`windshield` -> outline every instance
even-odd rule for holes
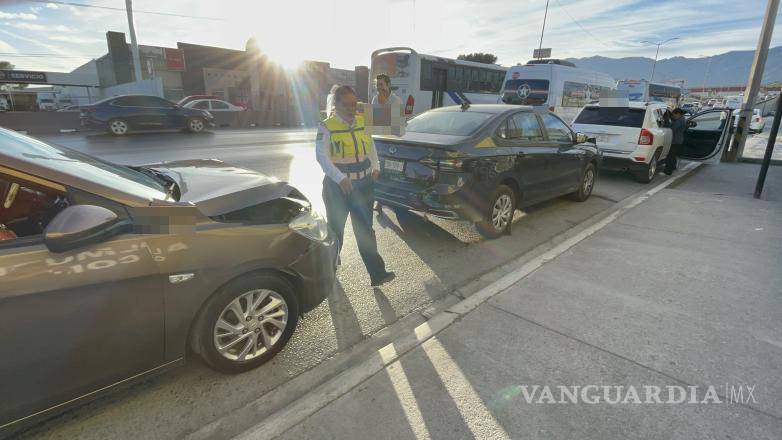
[[[534,105],[532,106],[544,105],[548,99],[549,87],[549,81],[537,79],[513,79],[506,81],[503,91],[502,100],[505,104],[525,105]]]
[[[462,136],[469,136],[479,129],[483,124],[491,118],[494,114],[488,113],[453,111],[437,111],[435,112],[427,112],[420,115],[409,121],[407,126],[406,131],[410,132]]]
[[[45,143],[29,137],[7,130],[0,130],[0,138],[3,144],[4,152],[23,161],[33,162],[39,166],[54,169],[59,172],[90,181],[96,184],[132,194],[146,196],[152,198],[165,199],[166,189],[162,184],[152,177],[124,166],[114,164],[66,147]]]
[[[637,109],[625,107],[585,107],[573,123],[579,124],[602,125],[642,128],[645,114],[645,109]]]

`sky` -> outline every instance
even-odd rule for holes
[[[134,0],[136,30],[139,44],[173,47],[179,42],[243,49],[248,38],[255,37],[261,49],[271,59],[287,67],[294,67],[304,59],[330,62],[332,67],[351,68],[356,65],[368,65],[372,50],[395,46],[411,47],[422,53],[454,58],[460,53],[489,52],[498,56],[498,64],[509,65],[527,61],[539,44],[546,0],[164,0]],[[756,47],[766,3],[762,0],[721,1],[713,0],[550,0],[542,47],[550,47],[554,58],[601,56],[614,57],[642,56],[654,58],[656,47],[642,42],[680,38],[661,46],[660,59],[676,56],[694,57],[715,55],[733,50],[752,50]],[[72,6],[63,3],[84,4],[124,9],[125,0],[70,0],[59,2],[0,0],[0,59],[12,62],[17,69],[68,71],[107,52],[105,33],[111,31],[128,32],[127,16],[124,11]],[[782,45],[782,31],[776,28],[771,47]],[[142,11],[187,15],[191,17],[149,14]]]

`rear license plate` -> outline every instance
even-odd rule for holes
[[[390,159],[386,159],[384,162],[384,170],[402,173],[404,172],[404,162]]]

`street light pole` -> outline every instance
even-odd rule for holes
[[[538,59],[541,59],[542,48],[542,44],[545,27],[547,18],[547,12],[549,4],[549,0],[547,0],[544,15],[544,19],[542,28],[541,33],[540,42],[539,46]]]
[[[703,92],[706,92],[706,98],[708,99],[710,95],[706,91],[706,85],[710,68],[711,60],[712,62],[712,58],[711,55],[708,59],[706,70],[704,75],[704,79],[702,85]]]
[[[735,134],[730,148],[724,151],[722,161],[733,162],[741,157],[747,136],[749,122],[760,87],[765,66],[780,0],[768,0],[760,32],[758,44],[755,53],[743,99]]]
[[[135,81],[141,81],[142,77],[139,51],[137,43],[132,10],[132,0],[126,0],[126,9],[127,13],[129,30],[131,41],[131,48],[134,66]]]
[[[674,37],[664,41],[655,42],[647,41],[641,41],[641,43],[645,43],[657,46],[655,57],[652,70],[651,75],[649,82],[653,81],[656,68],[656,64],[658,59],[659,51],[661,46],[671,41],[681,39],[678,37]]]

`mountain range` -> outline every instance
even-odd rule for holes
[[[747,84],[750,69],[754,55],[754,49],[745,51],[732,51],[708,57],[697,58],[675,57],[658,60],[655,70],[654,81],[677,80],[684,80],[685,87],[699,87],[705,84],[709,86],[742,86]],[[599,56],[566,59],[577,66],[610,74],[617,80],[630,79],[650,79],[654,59],[641,57],[610,58]],[[782,46],[770,48],[767,59],[762,84],[782,82]]]

